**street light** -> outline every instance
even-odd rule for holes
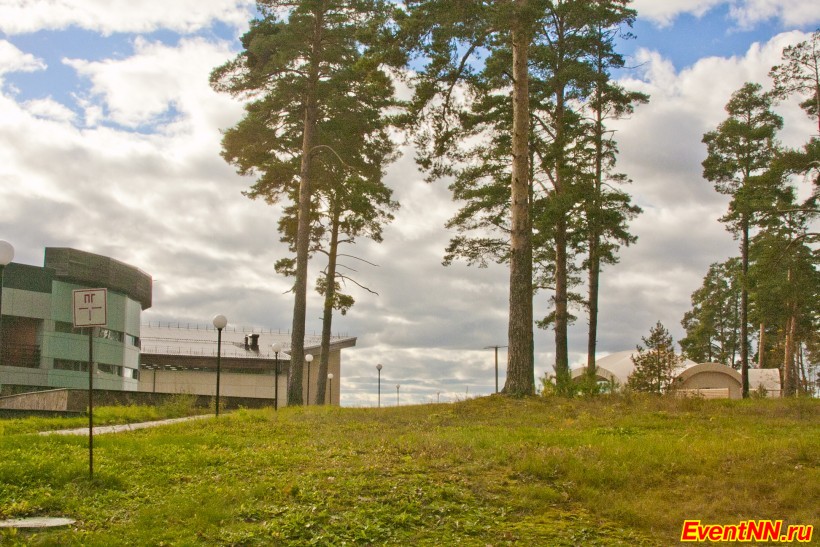
[[[270,346],[275,355],[275,373],[274,377],[275,393],[274,408],[278,411],[278,379],[280,370],[279,363],[279,359],[278,355],[281,350],[281,346],[279,343],[275,343]]]
[[[310,377],[311,379],[310,372],[310,365],[314,357],[312,354],[306,354],[304,358],[307,365],[307,400],[306,405],[310,405]]]
[[[221,363],[221,340],[222,330],[226,327],[228,322],[226,317],[224,315],[218,314],[212,320],[214,326],[218,331],[217,367],[216,394],[216,408],[215,410],[217,418],[219,416],[220,400],[220,385]]]
[[[377,364],[376,366],[378,373],[378,406],[380,409],[380,373],[383,367],[383,365],[381,364]]]
[[[400,385],[398,384],[396,384],[397,396],[397,405],[398,407],[400,403],[399,400],[399,393]]]
[[[329,382],[329,404],[331,405],[333,404],[332,393],[332,381],[334,377],[333,373],[329,373],[327,377]]]
[[[2,325],[2,299],[3,281],[4,269],[12,260],[14,256],[14,248],[10,243],[0,240],[0,364],[2,364],[3,360]]]

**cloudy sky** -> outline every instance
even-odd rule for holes
[[[0,0],[0,238],[14,244],[17,262],[41,266],[46,246],[66,246],[110,256],[143,269],[154,278],[154,304],[143,320],[207,323],[215,313],[225,313],[232,325],[290,329],[292,305],[288,282],[275,274],[272,264],[286,253],[275,232],[279,209],[241,196],[252,180],[241,178],[220,157],[220,130],[234,125],[242,116],[242,105],[209,89],[208,75],[215,66],[236,55],[254,5],[246,0]],[[768,85],[767,73],[785,46],[804,40],[820,25],[820,5],[814,0],[635,0],[637,39],[623,45],[631,68],[618,76],[625,86],[651,94],[651,102],[617,125],[621,170],[634,179],[629,191],[645,212],[631,224],[639,243],[621,252],[621,263],[603,271],[599,347],[602,354],[632,348],[658,319],[680,339],[680,321],[709,264],[736,254],[737,244],[718,221],[728,202],[701,178],[702,135],[726,117],[722,106],[746,80]],[[357,266],[359,278],[380,295],[376,296],[350,288],[358,302],[347,316],[334,319],[334,331],[358,337],[358,347],[344,352],[342,391],[344,405],[374,404],[377,363],[383,363],[383,387],[390,392],[401,383],[402,403],[454,399],[493,391],[493,354],[485,346],[506,344],[507,272],[502,266],[483,269],[440,265],[449,235],[443,225],[455,210],[444,181],[430,186],[416,170],[410,149],[388,171],[387,180],[402,207],[380,245],[361,242],[354,251],[379,267]],[[793,103],[778,107],[787,124],[780,140],[794,146],[806,141],[814,128]],[[536,375],[552,370],[552,332],[536,332]],[[570,334],[571,362],[584,362],[586,320],[582,313]],[[319,297],[313,293],[309,300],[308,331],[321,330]],[[548,294],[536,298],[536,316],[546,314]],[[501,383],[503,387],[506,354],[501,350]],[[314,261],[312,276],[325,265]]]

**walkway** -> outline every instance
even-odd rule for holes
[[[161,426],[188,421],[213,417],[212,413],[205,415],[201,415],[157,421],[115,425],[105,426],[97,426],[93,427],[93,435],[123,432]],[[39,435],[88,435],[88,427],[72,429],[40,432]]]

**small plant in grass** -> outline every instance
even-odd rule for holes
[[[168,418],[184,417],[199,414],[200,410],[196,405],[197,398],[194,395],[185,393],[178,393],[167,399],[158,407],[161,414]]]

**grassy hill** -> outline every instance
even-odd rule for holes
[[[87,479],[87,439],[7,433],[0,435],[0,518],[36,515],[76,518],[76,527],[33,534],[0,529],[0,543],[60,545],[160,545],[165,544],[292,545],[670,545],[679,541],[683,519],[698,519],[705,523],[734,524],[747,519],[768,519],[820,526],[820,400],[703,401],[624,397],[583,400],[489,397],[454,404],[375,409],[303,408],[236,412],[212,419],[95,438],[95,481]]]

